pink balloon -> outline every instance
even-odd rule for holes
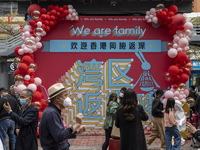
[[[184,25],[185,29],[188,30],[186,29],[192,30],[193,28],[193,24],[190,22],[186,22]]]
[[[37,89],[37,86],[34,84],[29,84],[27,88],[33,91],[34,93]]]
[[[174,98],[174,93],[171,91],[169,90],[165,92],[164,95],[166,99],[170,98]]]
[[[186,89],[185,88],[184,93],[186,96],[186,98],[189,94],[189,91]]]
[[[183,47],[188,46],[189,43],[188,42],[187,38],[182,38],[178,41],[180,42],[178,43],[180,47]]]
[[[178,91],[175,91],[174,94],[175,97],[178,97],[179,93]]]
[[[170,50],[169,48],[168,55],[170,58],[175,58],[176,57],[178,53],[176,49],[172,48]]]
[[[167,103],[167,99],[163,99],[162,104],[163,102],[164,107],[165,107]]]

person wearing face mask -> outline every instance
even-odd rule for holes
[[[20,129],[16,139],[15,149],[18,150],[36,150],[38,149],[37,136],[36,132],[38,123],[38,110],[32,103],[33,92],[32,91],[28,89],[24,89],[20,94],[19,100],[22,107],[22,110],[21,115],[19,115],[12,111],[12,110],[9,103],[3,105],[4,108],[10,116],[10,118],[16,122],[19,126]]]
[[[124,94],[127,89],[128,88],[124,87],[120,89],[119,98],[119,104],[122,104],[122,99],[124,95]]]
[[[6,137],[8,134],[9,140],[9,146],[10,150],[15,150],[15,144],[16,140],[15,131],[15,123],[11,118],[9,114],[7,112],[3,107],[3,104],[8,102],[10,105],[13,111],[13,112],[18,113],[19,111],[19,107],[17,102],[14,97],[13,97],[9,94],[9,90],[5,88],[0,88],[0,97],[1,95],[0,102],[0,138],[4,147],[4,150],[6,150]]]
[[[55,83],[57,84],[54,84],[48,88],[49,100],[50,100],[49,104],[43,113],[40,122],[40,137],[41,147],[45,150],[69,150],[70,145],[68,141],[69,137],[70,138],[76,137],[77,131],[83,131],[84,127],[84,126],[81,125],[82,123],[83,114],[80,113],[76,115],[76,122],[72,127],[66,128],[65,129],[64,125],[62,121],[61,112],[62,109],[67,107],[72,106],[72,102],[70,98],[68,96],[68,90],[71,88],[65,88],[63,84],[59,83]]]

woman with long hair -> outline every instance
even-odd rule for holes
[[[164,120],[165,130],[166,146],[166,150],[180,150],[181,142],[181,137],[180,133],[178,129],[176,120],[174,107],[175,105],[175,100],[173,98],[169,98],[168,97],[167,102],[164,112]],[[172,145],[172,136],[174,136],[174,145]]]
[[[147,149],[145,139],[144,132],[142,124],[142,120],[144,121],[148,120],[148,117],[143,108],[141,105],[138,105],[137,96],[134,90],[133,89],[129,89],[125,91],[124,96],[122,102],[122,106],[117,110],[116,117],[116,124],[115,122],[116,127],[120,128],[120,150],[145,150]]]
[[[111,137],[111,135],[113,124],[114,119],[115,115],[116,112],[118,107],[119,107],[119,104],[117,102],[117,95],[116,93],[112,93],[111,95],[110,93],[109,99],[107,104],[106,113],[106,118],[104,122],[105,137],[105,141],[102,146],[102,150],[107,150],[107,148],[109,144],[109,140]]]
[[[163,108],[163,104],[160,99],[161,99],[162,95],[163,97],[164,91],[162,89],[158,89],[153,95],[153,99],[154,97],[152,104],[152,112],[153,120],[152,120],[154,125],[152,129],[152,131],[150,135],[148,136],[147,140],[147,144],[148,146],[152,144],[151,143],[157,138],[160,138],[161,142],[161,150],[165,150],[166,148],[165,135],[163,119],[164,119]]]

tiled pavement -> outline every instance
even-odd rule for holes
[[[70,150],[101,150],[101,145],[103,144],[104,140],[104,136],[77,136],[77,138],[75,139],[70,139],[69,141],[71,145],[70,148]],[[149,150],[160,150],[160,140],[158,139],[156,139],[151,145],[148,149]],[[181,146],[181,150],[197,150],[197,148],[192,148],[190,145],[190,140],[186,140],[186,142],[184,146]],[[40,146],[38,150],[42,150]]]

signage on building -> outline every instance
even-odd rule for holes
[[[115,93],[119,94],[121,87],[132,88],[137,92],[138,99],[151,118],[152,94],[158,89],[168,89],[168,83],[165,79],[164,76],[168,68],[172,63],[167,54],[166,44],[173,39],[172,35],[163,27],[159,27],[155,28],[145,21],[144,17],[126,16],[81,16],[79,21],[75,22],[67,21],[62,21],[58,23],[56,27],[43,37],[42,41],[44,46],[41,50],[36,52],[35,61],[37,63],[38,67],[36,74],[43,79],[43,85],[47,88],[51,85],[57,82],[62,82],[64,85],[72,87],[70,92],[70,96],[73,100],[73,107],[70,107],[66,116],[68,123],[73,123],[73,114],[80,112],[84,114],[85,124],[88,124],[92,132],[99,132],[102,128],[104,122],[106,111],[106,106],[110,93]],[[149,121],[144,127],[148,127]]]
[[[200,70],[200,61],[198,60],[192,60],[193,70]]]

